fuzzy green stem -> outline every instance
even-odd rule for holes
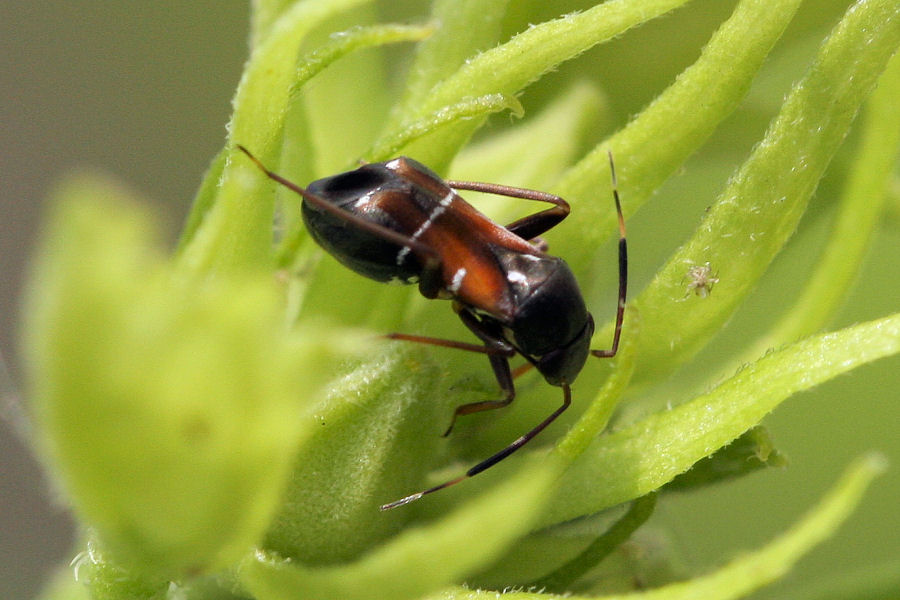
[[[722,326],[749,293],[796,228],[810,198],[836,150],[845,137],[858,110],[900,42],[900,7],[892,0],[860,0],[846,14],[821,49],[810,71],[794,88],[760,144],[724,190],[690,241],[674,253],[636,302],[644,316],[639,354],[642,363],[638,378],[654,378],[668,372],[693,356]],[[711,297],[702,302],[675,302],[684,296],[684,279],[689,266],[710,262],[721,280]]]

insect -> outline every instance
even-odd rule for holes
[[[444,180],[414,159],[401,157],[385,162],[365,164],[354,170],[314,181],[306,189],[269,170],[244,147],[238,146],[268,177],[302,196],[302,214],[306,227],[317,243],[344,265],[362,275],[381,282],[417,283],[423,297],[451,299],[454,312],[482,344],[474,344],[407,334],[387,334],[387,338],[459,349],[486,354],[503,398],[458,405],[445,435],[449,434],[458,416],[504,407],[515,399],[514,377],[533,366],[552,385],[563,388],[563,403],[535,427],[458,477],[381,506],[382,510],[397,508],[484,471],[518,450],[553,422],[571,403],[570,387],[590,356],[611,357],[617,353],[624,316],[627,282],[627,251],[625,229],[611,152],[609,156],[619,232],[619,284],[615,331],[610,350],[590,350],[594,324],[572,272],[563,259],[546,254],[539,236],[560,223],[571,212],[566,200],[545,192],[486,183]],[[494,223],[459,196],[455,190],[476,191],[548,203],[550,207],[503,226]],[[508,361],[518,354],[529,363],[513,372]]]
[[[685,299],[692,291],[698,296],[705,299],[711,292],[715,284],[719,282],[718,273],[713,274],[710,264],[711,263],[707,262],[702,265],[694,265],[689,268],[687,272],[687,277],[689,281],[686,287]]]

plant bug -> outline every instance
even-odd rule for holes
[[[387,338],[485,353],[504,397],[457,406],[445,435],[449,434],[457,417],[509,405],[515,397],[514,377],[534,366],[549,384],[563,388],[563,403],[527,433],[456,478],[381,506],[382,510],[396,508],[482,472],[518,450],[553,422],[571,403],[570,386],[584,366],[588,356],[611,357],[617,353],[624,316],[627,284],[627,250],[625,229],[611,152],[609,157],[619,232],[619,284],[615,331],[610,350],[590,350],[594,324],[574,276],[563,259],[549,255],[538,237],[564,220],[571,210],[565,200],[549,193],[488,183],[445,180],[415,160],[402,156],[386,162],[365,164],[354,170],[315,181],[304,188],[270,171],[243,146],[236,146],[270,178],[302,196],[302,214],[305,225],[316,242],[347,267],[376,281],[416,283],[424,297],[448,299],[465,326],[481,341],[481,345],[414,335],[388,333]],[[548,203],[553,206],[503,226],[496,224],[461,198],[455,190],[475,191]],[[529,364],[512,372],[509,359],[520,354]]]

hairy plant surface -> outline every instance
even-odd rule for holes
[[[235,94],[227,141],[202,182],[175,252],[164,251],[151,216],[112,181],[79,175],[59,187],[30,282],[25,341],[36,446],[85,527],[84,548],[73,562],[75,577],[47,589],[46,598],[137,598],[386,599],[740,598],[776,580],[847,519],[886,460],[869,453],[845,468],[828,463],[837,482],[795,525],[751,551],[741,539],[727,540],[735,558],[698,573],[684,567],[668,546],[664,524],[642,528],[657,507],[786,462],[760,422],[786,399],[900,350],[897,276],[891,308],[862,323],[830,328],[897,199],[894,176],[899,139],[900,7],[894,0],[857,0],[823,30],[811,26],[782,41],[801,0],[738,0],[718,24],[707,26],[706,41],[674,80],[657,85],[644,108],[625,120],[610,110],[616,94],[594,72],[600,47],[659,17],[677,19],[686,0],[612,0],[565,15],[551,14],[553,2],[529,11],[505,0],[435,0],[427,14],[413,2],[389,24],[372,0],[258,0],[253,3],[249,58]],[[616,232],[607,154],[614,155],[634,265],[622,345],[614,360],[591,360],[573,387],[574,407],[523,452],[469,481],[396,510],[381,513],[379,505],[450,477],[509,443],[559,404],[562,393],[531,372],[517,380],[519,397],[507,412],[465,417],[449,440],[440,437],[454,406],[496,394],[485,357],[378,340],[375,334],[393,330],[470,341],[445,302],[425,302],[413,288],[381,286],[352,274],[313,245],[300,220],[299,198],[265,178],[235,146],[244,145],[274,170],[301,184],[367,162],[408,154],[446,176],[546,189],[569,200],[573,214],[546,236],[552,253],[567,258],[599,323],[592,347],[607,348],[612,334],[614,254],[607,243]],[[791,289],[757,312],[741,310],[775,280],[776,259],[818,203],[833,207],[833,224],[805,252]],[[486,210],[502,223],[532,207],[506,198]],[[714,180],[721,189],[697,186],[705,197],[679,198],[672,191],[689,178]],[[895,571],[874,581],[885,590],[900,584]],[[624,64],[630,79],[654,76]]]

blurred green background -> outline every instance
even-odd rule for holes
[[[245,57],[248,7],[245,2],[139,2],[65,1],[35,2],[13,0],[0,4],[0,195],[0,282],[0,347],[15,382],[21,381],[21,370],[14,353],[23,269],[35,241],[45,198],[64,172],[84,167],[112,173],[153,203],[174,238],[210,157],[223,145],[230,100]],[[73,555],[73,528],[18,432],[23,428],[9,404],[10,384],[3,384],[4,419],[0,429],[0,598],[33,598],[50,569],[69,562]]]
[[[4,384],[0,447],[0,598],[32,598],[48,571],[71,560],[74,529],[27,449],[13,383],[22,378],[15,354],[16,319],[24,269],[40,222],[43,200],[62,173],[78,166],[104,170],[120,178],[154,205],[174,238],[208,161],[223,144],[230,100],[246,53],[248,4],[231,0],[157,3],[84,1],[31,3],[15,0],[0,5],[0,141],[3,150],[0,165],[0,348],[11,374]],[[900,439],[899,435],[900,358],[878,362],[790,400],[766,420],[780,450],[792,460],[789,469],[762,473],[696,494],[672,496],[661,503],[652,524],[670,530],[672,544],[688,571],[704,570],[741,551],[763,544],[812,505],[852,458],[869,449],[883,450],[891,461],[891,470],[877,482],[860,509],[838,535],[806,558],[784,582],[759,594],[761,599],[806,583],[821,583],[861,568],[890,564],[900,570]],[[702,151],[656,195],[654,209],[641,211],[629,224],[633,290],[640,290],[675,247],[690,234],[726,179],[759,139],[791,84],[802,75],[817,46],[850,3],[846,0],[809,0],[776,49],[738,113],[726,121]],[[734,0],[696,0],[683,9],[590,52],[548,76],[522,97],[527,112],[536,110],[575,77],[590,77],[606,91],[608,116],[597,138],[622,125],[696,58],[703,43],[734,7]],[[797,235],[723,334],[701,356],[663,388],[650,392],[661,403],[681,400],[724,357],[752,341],[796,295],[818,254],[855,140],[852,134],[823,182]],[[857,282],[832,329],[900,310],[900,208],[895,198]],[[512,1],[507,32],[592,4],[588,1]],[[386,19],[426,13],[428,1],[382,2]],[[509,118],[499,116],[489,127],[509,126]],[[612,267],[597,280],[613,280]],[[399,66],[401,53],[391,52]]]

